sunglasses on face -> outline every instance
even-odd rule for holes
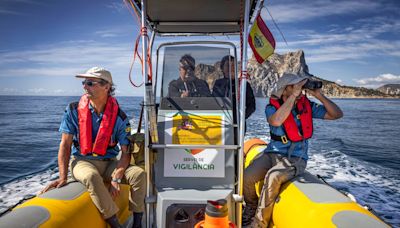
[[[92,81],[84,80],[86,81],[82,81],[82,85],[86,85],[90,87],[91,87],[97,84],[101,84],[101,82],[96,81]]]

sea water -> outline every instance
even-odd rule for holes
[[[360,204],[370,206],[382,218],[395,227],[400,227],[400,114],[400,99],[334,99],[344,112],[344,118],[334,121],[314,120],[314,135],[310,142],[310,158],[307,165],[307,170],[316,175],[320,175],[330,184],[339,190],[353,194]],[[0,96],[0,213],[24,198],[34,195],[52,180],[58,178],[57,155],[60,138],[58,130],[63,113],[66,107],[70,102],[77,101],[80,97],[12,96]],[[246,139],[257,137],[269,142],[269,129],[265,117],[264,110],[268,100],[264,98],[257,98],[257,111],[247,121],[247,130]],[[136,129],[139,118],[141,97],[117,97],[121,107],[131,119],[132,127]]]

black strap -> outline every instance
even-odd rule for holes
[[[289,141],[289,140],[286,135],[280,136],[276,135],[271,132],[270,131],[271,138],[272,140],[282,142],[283,144],[287,144]],[[291,142],[291,144],[288,150],[288,158],[291,158],[291,156],[295,148],[295,142]],[[301,159],[305,151],[304,148],[304,140],[300,141],[302,144],[302,153],[299,157],[299,159]]]
[[[285,135],[281,136],[274,134],[271,132],[270,131],[270,135],[272,140],[281,142],[285,144],[289,141],[288,137]]]
[[[78,107],[79,102],[73,102],[69,104],[69,108],[71,111],[77,109]]]
[[[73,140],[73,144],[75,147],[76,148],[79,150],[80,150],[80,146],[78,141],[79,140],[75,139]]]
[[[286,135],[281,135],[283,136],[276,135],[271,132],[270,131],[270,135],[272,140],[281,142],[285,144],[288,143],[285,141],[290,141],[289,137]],[[305,140],[307,140],[303,138],[303,140],[297,141],[295,142],[300,142]]]
[[[137,131],[137,133],[140,133],[141,129],[142,122],[144,109],[144,100],[141,104],[141,109],[139,121]]]
[[[281,96],[278,100],[278,101],[281,107],[284,103],[284,102]]]

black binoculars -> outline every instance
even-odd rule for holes
[[[315,90],[316,89],[322,88],[322,82],[320,81],[316,81],[308,79],[306,83],[303,85],[303,89]]]

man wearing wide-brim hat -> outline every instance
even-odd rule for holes
[[[112,77],[109,71],[100,67],[94,67],[83,73],[75,76],[84,79],[82,82],[84,93],[79,102],[70,103],[66,109],[59,130],[62,134],[58,155],[59,173],[59,178],[47,186],[42,192],[43,193],[54,187],[59,188],[66,184],[69,164],[73,178],[85,185],[93,202],[107,223],[112,227],[121,227],[116,215],[119,209],[113,199],[119,195],[121,183],[129,184],[131,194],[129,207],[133,212],[133,227],[141,227],[141,222],[144,209],[144,202],[146,182],[144,170],[137,166],[130,166],[131,155],[127,148],[130,143],[128,139],[131,130],[128,118],[120,108],[116,100],[113,96],[114,88]],[[120,151],[118,143],[121,149],[121,157],[118,161],[116,158]],[[111,183],[109,188],[105,187],[104,180]],[[73,155],[69,163],[71,151]]]
[[[244,171],[244,198],[246,205],[243,214],[243,226],[250,225],[253,227],[268,227],[271,218],[273,206],[282,184],[296,176],[304,172],[308,158],[308,140],[312,137],[313,131],[313,118],[332,120],[341,118],[343,114],[340,108],[333,102],[323,95],[320,87],[305,90],[304,85],[308,83],[307,85],[313,84],[310,78],[289,73],[285,73],[279,78],[265,111],[270,130],[271,140],[262,154],[256,158]],[[264,184],[259,198],[254,187],[256,183],[264,179]],[[320,101],[322,105],[311,101],[302,93],[303,89]]]

